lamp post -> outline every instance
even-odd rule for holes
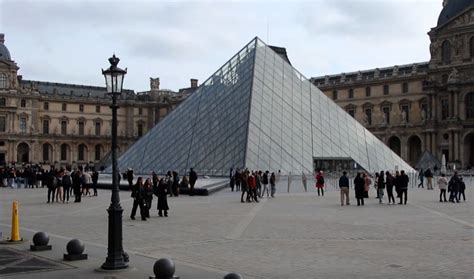
[[[110,270],[123,269],[128,267],[128,256],[124,253],[122,243],[122,216],[123,210],[120,204],[117,165],[117,111],[118,107],[117,102],[117,97],[121,94],[124,76],[128,71],[116,67],[120,60],[115,54],[109,59],[111,65],[107,70],[102,70],[106,83],[107,92],[112,98],[112,104],[110,107],[112,110],[112,145],[111,149],[112,155],[112,190],[111,203],[108,209],[108,252],[106,260],[101,267],[103,269]]]

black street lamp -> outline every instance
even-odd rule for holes
[[[108,252],[106,260],[102,265],[102,269],[110,270],[123,269],[128,267],[128,257],[123,250],[122,239],[122,216],[123,210],[120,203],[117,167],[117,110],[119,106],[117,104],[117,98],[122,91],[124,75],[128,72],[117,67],[120,59],[114,55],[109,60],[111,66],[106,70],[101,70],[105,78],[107,91],[112,98],[112,104],[110,107],[112,110],[112,145],[111,149],[112,155],[112,189],[111,204],[107,211],[109,216],[108,225]]]

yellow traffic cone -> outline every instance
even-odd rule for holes
[[[11,238],[8,240],[11,242],[16,242],[24,240],[20,237],[19,221],[18,204],[18,202],[17,201],[13,201],[12,210],[12,221],[11,234]]]

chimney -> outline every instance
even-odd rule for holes
[[[4,40],[5,42],[4,38],[4,34],[2,33],[0,33],[0,44],[4,44]]]
[[[198,79],[190,79],[191,84],[191,88],[197,88],[198,86]]]

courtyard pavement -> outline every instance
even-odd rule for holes
[[[98,197],[86,197],[81,204],[46,204],[47,189],[14,189],[0,188],[0,230],[5,238],[10,235],[11,201],[17,200],[20,204],[21,237],[31,240],[34,231],[44,231],[50,234],[53,251],[33,253],[60,262],[68,239],[79,238],[85,242],[89,260],[77,262],[67,262],[71,269],[34,273],[35,278],[148,278],[152,273],[153,262],[160,257],[170,257],[176,262],[176,274],[182,278],[208,279],[221,278],[228,272],[240,272],[246,279],[253,278],[474,278],[474,229],[473,184],[467,187],[467,201],[459,204],[438,203],[438,189],[432,190],[410,188],[408,194],[408,205],[379,204],[372,191],[364,207],[355,206],[354,193],[351,189],[351,205],[341,207],[339,201],[339,192],[333,186],[329,186],[324,197],[317,197],[312,181],[308,181],[308,193],[304,192],[300,178],[294,177],[288,194],[286,178],[278,183],[276,198],[263,198],[260,203],[240,203],[240,194],[226,189],[207,197],[183,196],[168,199],[171,209],[168,218],[159,218],[155,209],[151,211],[152,217],[148,222],[130,220],[129,216],[132,203],[129,192],[121,192],[121,199],[124,210],[123,231],[125,248],[130,255],[131,268],[125,272],[105,273],[93,271],[105,261],[107,240],[107,208],[110,201],[110,191],[100,190]],[[20,244],[7,246],[26,251],[30,241]],[[15,278],[30,278],[31,274],[15,274]],[[152,205],[156,209],[155,197]]]

